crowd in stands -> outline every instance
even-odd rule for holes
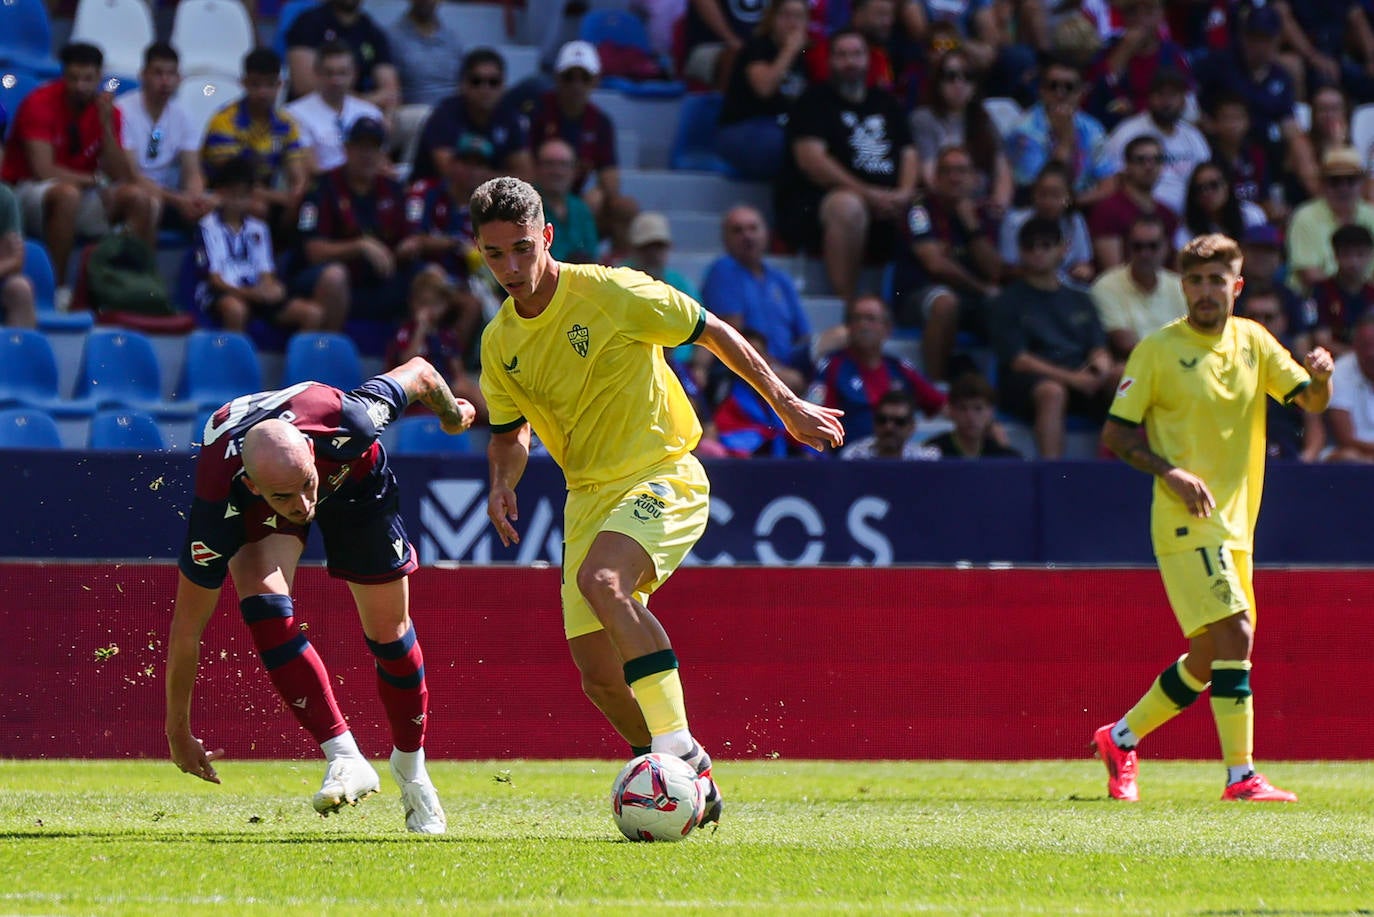
[[[846,411],[847,459],[1013,457],[1007,426],[1030,429],[1036,456],[1062,457],[1067,433],[1099,426],[1135,342],[1186,311],[1174,254],[1194,235],[1220,231],[1244,243],[1246,288],[1238,308],[1298,353],[1318,342],[1340,356],[1329,424],[1273,406],[1272,454],[1305,460],[1374,460],[1374,150],[1357,148],[1351,118],[1374,99],[1374,7],[1361,0],[973,0],[774,0],[762,5],[709,0],[633,0],[655,45],[688,92],[721,94],[714,149],[732,178],[772,185],[772,215],[742,204],[721,214],[721,252],[700,278],[674,271],[672,214],[642,209],[623,187],[614,120],[592,100],[602,78],[644,76],[644,62],[620,47],[560,40],[545,49],[546,72],[510,86],[504,58],[439,21],[436,0],[413,0],[396,22],[377,22],[357,0],[323,0],[290,23],[285,56],[261,46],[242,58],[242,97],[215,113],[200,136],[176,100],[180,56],[166,41],[147,46],[137,88],[115,98],[103,82],[101,49],[78,40],[60,48],[61,73],[8,112],[0,191],[0,304],[7,325],[35,325],[34,290],[22,273],[25,236],[42,242],[55,270],[58,310],[71,309],[81,247],[115,229],[155,248],[160,233],[180,233],[194,252],[197,321],[234,331],[383,329],[388,363],[427,355],[476,403],[477,339],[502,298],[476,253],[467,197],[486,178],[514,173],[541,189],[558,259],[634,267],[681,289],[742,328],[790,387]],[[789,438],[775,414],[698,347],[668,353],[703,418],[705,455],[817,457]],[[779,254],[812,257],[845,310],[841,325],[813,329],[794,275],[776,265]],[[570,0],[528,6],[561,21],[579,10]],[[891,355],[893,338],[916,342],[917,364]]]

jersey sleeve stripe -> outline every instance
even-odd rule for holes
[[[515,420],[507,423],[497,424],[494,423],[490,425],[490,431],[495,434],[505,433],[517,429],[527,422],[523,416]]]
[[[1108,419],[1132,428],[1137,428],[1141,426],[1142,422],[1130,420],[1109,412],[1106,419]]]
[[[1300,382],[1297,386],[1284,396],[1283,404],[1291,404],[1298,395],[1308,388],[1311,380]]]
[[[707,321],[707,313],[704,306],[699,306],[699,314],[697,323],[691,335],[678,346],[694,343],[704,331]]]

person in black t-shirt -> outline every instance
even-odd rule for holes
[[[900,103],[888,92],[866,87],[869,57],[867,40],[859,32],[844,28],[830,37],[831,75],[829,82],[811,87],[798,99],[788,126],[789,154],[775,189],[779,229],[787,244],[822,254],[832,291],[846,300],[854,297],[863,261],[886,262],[892,257],[900,223],[914,196],[920,165]]]
[[[990,382],[979,373],[972,372],[959,376],[950,386],[947,410],[955,429],[927,440],[925,446],[939,451],[941,459],[1021,459],[1021,453],[997,442],[992,433],[996,417],[996,391]]]
[[[810,48],[807,0],[773,0],[756,32],[735,59],[718,120],[717,151],[743,178],[750,180],[768,180],[777,174],[785,155],[785,126],[793,105],[808,85],[806,57]]]
[[[1033,423],[1036,446],[1041,458],[1055,459],[1063,456],[1066,414],[1072,413],[1098,421],[1104,419],[1122,368],[1109,357],[1106,335],[1089,294],[1060,284],[1057,268],[1063,256],[1064,242],[1058,221],[1034,216],[1020,229],[1018,241],[1025,276],[1004,289],[989,306],[1003,407],[1011,413]]]
[[[354,93],[378,106],[389,119],[401,102],[399,72],[392,63],[389,41],[385,33],[369,15],[360,9],[362,0],[327,0],[307,10],[294,20],[286,34],[288,72],[291,99],[302,96],[316,90],[315,50],[327,42],[340,41],[352,49],[355,60],[356,84],[351,88]]]

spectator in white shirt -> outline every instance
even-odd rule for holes
[[[1187,77],[1178,70],[1167,68],[1158,71],[1152,81],[1147,100],[1147,110],[1124,120],[1113,129],[1106,142],[1107,157],[1114,170],[1119,172],[1124,166],[1124,153],[1127,144],[1137,136],[1155,136],[1163,146],[1164,166],[1153,193],[1155,199],[1178,214],[1184,210],[1188,179],[1196,167],[1212,158],[1210,145],[1200,130],[1183,119],[1189,85]]]
[[[311,152],[313,174],[321,174],[342,165],[344,161],[344,141],[351,126],[360,118],[367,117],[383,121],[382,111],[375,105],[349,92],[357,77],[353,53],[349,46],[338,41],[324,43],[318,50],[315,62],[316,90],[287,105],[285,110],[294,117],[300,127],[303,145]]]
[[[198,277],[196,296],[199,309],[218,320],[225,330],[243,332],[255,316],[281,326],[307,331],[322,327],[325,312],[318,303],[303,297],[288,298],[286,288],[276,277],[270,230],[266,223],[250,215],[255,181],[255,167],[244,157],[229,160],[215,175],[215,187],[219,200],[218,208],[199,220],[195,254]]]
[[[1327,461],[1374,463],[1374,314],[1367,313],[1358,320],[1353,335],[1351,352],[1337,358],[1332,376],[1332,395],[1327,416],[1335,446]]]
[[[122,143],[136,167],[139,184],[160,202],[162,226],[190,232],[198,221],[213,210],[215,202],[207,193],[199,156],[200,138],[187,113],[174,98],[181,81],[178,52],[167,42],[156,42],[145,48],[139,90],[121,95],[115,102],[123,117]]]

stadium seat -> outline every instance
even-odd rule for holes
[[[210,119],[217,111],[242,97],[243,89],[236,76],[217,74],[201,74],[183,79],[177,91],[175,98],[186,113],[197,136],[203,140],[205,129]]]
[[[702,93],[689,95],[682,100],[679,118],[670,155],[670,167],[675,170],[702,171],[714,172],[730,177],[737,177],[735,170],[716,153],[715,144],[718,118],[722,103],[721,93]]]
[[[186,357],[176,391],[178,400],[202,407],[217,407],[242,395],[258,392],[263,388],[261,367],[251,341],[244,335],[232,332],[198,329],[187,337]]]
[[[180,0],[176,6],[170,42],[179,53],[182,73],[189,76],[208,74],[236,77],[241,71],[243,57],[257,45],[252,19],[240,0]]]
[[[100,409],[93,415],[89,430],[88,448],[95,450],[116,450],[159,451],[167,447],[157,421],[152,415],[140,410],[127,408]]]
[[[52,54],[53,41],[50,22],[45,0],[8,0],[0,4],[0,70],[14,68],[32,74],[40,80],[55,77],[60,73],[61,65]],[[12,117],[15,110],[6,101],[6,106]]]
[[[604,53],[604,45],[613,45],[637,50],[659,61],[665,76],[672,73],[671,62],[654,49],[643,21],[639,16],[626,10],[612,9],[592,9],[587,12],[580,23],[579,38],[592,44]],[[631,95],[655,97],[679,97],[685,92],[685,83],[671,79],[653,80],[640,80],[606,73],[604,60],[601,86]]]
[[[50,343],[40,332],[31,329],[3,328],[0,332],[0,404],[35,406],[45,406],[58,398],[58,373],[56,359]]]
[[[277,21],[276,30],[273,37],[272,47],[275,52],[284,59],[287,51],[286,36],[292,24],[303,12],[317,4],[317,0],[288,0],[281,6]]]
[[[94,325],[94,316],[88,309],[63,313],[57,311],[55,305],[55,278],[52,264],[44,245],[34,240],[25,240],[24,276],[28,277],[34,289],[38,326],[43,332],[86,331]]]
[[[104,71],[107,76],[118,78],[127,90],[141,69],[143,50],[157,38],[151,12],[145,0],[79,0],[71,33],[71,41],[87,42],[102,49],[104,56]]]
[[[501,3],[489,2],[450,2],[438,4],[436,15],[443,24],[454,31],[461,39],[465,49],[487,46],[493,47],[510,42],[512,39],[507,30],[507,14]]]
[[[53,418],[39,408],[20,408],[0,409],[0,448],[33,449],[61,449],[61,439],[58,427]]]
[[[432,455],[465,454],[471,451],[468,434],[451,435],[444,432],[437,417],[431,416],[402,417],[395,425],[395,437],[392,452],[398,455]]]
[[[283,387],[306,381],[316,381],[347,391],[356,388],[364,379],[360,353],[352,339],[342,334],[326,332],[299,332],[291,337],[287,347],[282,383]]]
[[[0,65],[0,103],[8,114],[8,123],[5,127],[6,133],[13,123],[17,110],[24,99],[44,81],[31,71],[8,65]],[[0,3],[0,9],[4,9],[3,3]]]
[[[88,399],[98,405],[143,406],[157,404],[161,398],[160,370],[153,344],[145,335],[132,330],[96,327],[89,333],[77,375],[75,398]]]

